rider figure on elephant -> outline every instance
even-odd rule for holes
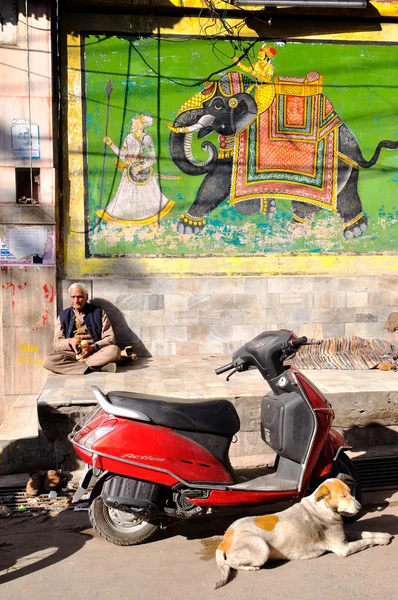
[[[258,50],[258,61],[249,67],[244,64],[235,56],[234,60],[241,70],[253,76],[256,81],[256,84],[248,88],[247,93],[250,93],[252,87],[255,87],[254,98],[258,107],[259,113],[267,109],[271,104],[275,95],[275,87],[272,82],[274,71],[273,65],[271,63],[272,58],[276,55],[276,50],[270,46],[266,46],[264,45]]]

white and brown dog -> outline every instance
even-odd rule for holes
[[[242,518],[234,522],[227,530],[216,552],[216,560],[222,574],[221,580],[217,583],[216,588],[226,585],[231,570],[258,570],[269,560],[290,560],[315,558],[329,551],[341,556],[346,556],[376,545],[387,545],[393,536],[387,533],[377,532],[362,532],[354,535],[360,538],[355,541],[348,541],[344,532],[342,514],[351,515],[357,514],[361,506],[357,500],[351,495],[349,487],[339,479],[328,479],[317,488],[310,496],[303,498],[301,502],[281,512],[268,515]]]

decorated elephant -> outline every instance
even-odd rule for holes
[[[363,212],[358,190],[359,167],[368,168],[376,164],[382,148],[394,149],[398,147],[398,142],[380,141],[371,160],[365,160],[354,135],[337,114],[328,98],[322,94],[322,77],[317,73],[309,73],[306,78],[277,78],[260,86],[241,72],[229,72],[221,76],[219,81],[205,83],[203,89],[182,105],[170,129],[170,152],[172,160],[181,171],[188,175],[205,175],[192,205],[178,220],[177,231],[184,234],[199,233],[205,226],[207,216],[226,199],[242,214],[251,214],[259,211],[273,218],[278,199],[292,200],[292,217],[288,229],[301,233],[310,224],[315,214],[323,208],[341,216],[344,235],[348,240],[361,235],[367,227],[367,219]],[[195,133],[200,140],[214,131],[219,135],[219,147],[209,141],[202,142],[202,148],[208,155],[203,161],[193,157],[192,140]]]

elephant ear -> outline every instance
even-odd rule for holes
[[[257,115],[258,111],[256,103],[253,97],[246,93],[237,93],[233,98],[238,103],[235,108],[233,108],[232,118],[233,118],[235,126],[235,133],[240,133],[249,125],[253,122]]]

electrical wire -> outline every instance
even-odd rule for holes
[[[205,23],[200,25],[201,36],[210,42],[214,55],[221,64],[220,54],[228,60],[219,69],[190,83],[184,83],[181,78],[174,78],[161,74],[159,56],[161,37],[159,33],[144,34],[134,29],[131,14],[128,28],[111,14],[105,15],[119,27],[127,31],[129,35],[113,34],[128,39],[130,52],[133,50],[150,71],[154,74],[159,86],[162,79],[182,87],[192,88],[202,85],[205,80],[211,81],[213,77],[230,69],[236,67],[236,62],[232,59],[239,53],[239,60],[246,58],[252,64],[250,53],[254,45],[259,42],[258,38],[250,42],[241,38],[241,32],[246,25],[246,15],[237,23],[231,25],[226,17],[226,11],[222,17],[211,0],[204,0],[209,14]],[[131,38],[132,36],[151,38],[157,41],[158,47],[158,54],[157,69],[151,65]],[[233,52],[232,58],[222,50],[223,42],[229,42]],[[84,230],[85,234],[93,231],[101,224],[101,218]],[[200,20],[205,9],[201,9],[198,18]],[[213,35],[210,30],[216,26],[217,30]],[[180,40],[172,39],[167,41],[178,43]],[[158,147],[157,161],[159,161],[160,148]],[[160,134],[158,130],[158,146],[160,141]],[[115,172],[112,187],[115,180]],[[134,74],[127,77],[134,77]],[[104,40],[109,36],[104,36]]]
[[[244,13],[243,18],[239,22],[232,25],[226,17],[227,11],[223,10],[224,16],[222,16],[215,6],[214,0],[204,0],[209,15],[205,23],[200,25],[201,35],[207,39],[213,47],[212,50],[215,56],[219,53],[224,55],[228,58],[225,53],[219,50],[220,42],[228,41],[234,52],[234,56],[238,51],[241,55],[239,61],[246,57],[252,65],[249,54],[252,47],[261,40],[256,38],[254,42],[250,42],[241,38],[241,31],[246,26],[247,12],[240,7],[236,7],[236,13]],[[203,81],[210,80],[214,75],[236,66],[235,61],[223,64],[223,68],[201,78],[190,84],[182,82],[181,78],[175,79],[164,75],[160,73],[151,65],[148,62],[133,43],[133,49],[140,57],[144,63],[156,76],[175,84],[184,87],[196,87],[203,84]],[[157,40],[159,35],[151,33],[145,34],[137,29],[134,29],[131,15],[128,27],[112,14],[106,13],[106,17],[122,29],[128,32],[132,36],[136,35],[140,37],[145,37]],[[205,8],[201,8],[198,14],[198,21],[202,18]],[[212,35],[211,30],[217,23],[217,31]],[[131,0],[131,7],[133,4],[133,0]],[[252,13],[249,17],[253,18]]]
[[[31,109],[31,89],[30,66],[30,54],[29,31],[28,4],[28,0],[25,0],[25,8],[26,30],[26,43],[27,65],[28,94],[28,112],[29,134],[29,154],[30,164],[30,195],[31,201],[33,204],[33,167],[32,158],[33,150],[32,146]]]

